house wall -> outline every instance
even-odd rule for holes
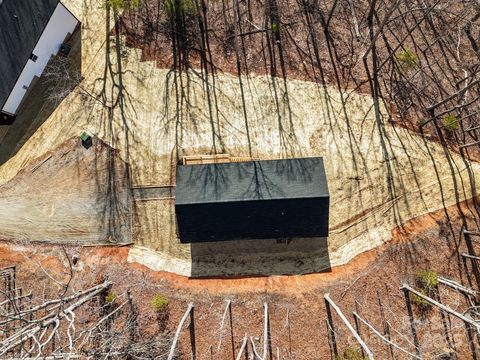
[[[16,83],[2,110],[4,112],[15,115],[25,95],[34,78],[41,76],[48,62],[52,56],[57,54],[61,45],[69,33],[73,33],[79,21],[59,2],[56,8],[33,51],[38,58],[35,62],[29,59],[26,65]]]

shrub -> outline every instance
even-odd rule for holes
[[[425,270],[418,272],[416,276],[416,282],[419,287],[428,293],[429,293],[435,289],[438,284],[438,275],[436,272],[429,270]]]
[[[151,302],[152,309],[156,312],[158,313],[166,311],[166,310],[168,306],[168,301],[167,297],[161,294],[158,294],[154,296]]]
[[[457,118],[454,114],[450,114],[446,116],[445,116],[442,121],[443,125],[447,130],[452,131],[456,130],[458,127],[459,123]]]
[[[369,358],[362,356],[361,350],[357,348],[350,346],[351,347],[347,347],[341,356],[340,355],[335,357],[335,360],[366,360]]]
[[[417,57],[414,51],[408,48],[398,53],[396,57],[397,61],[401,67],[408,70],[408,69],[412,69],[416,67],[417,65]]]
[[[113,8],[118,9],[126,10],[133,9],[139,6],[140,0],[105,0],[105,5],[107,9]]]
[[[415,294],[412,294],[411,297],[411,301],[422,311],[426,311],[431,309],[432,305],[424,299],[419,296]],[[424,295],[427,295],[425,291],[423,290],[419,291]]]
[[[422,270],[417,273],[415,277],[415,281],[416,285],[419,289],[419,292],[425,296],[432,297],[435,291],[438,284],[438,275],[436,272],[429,270]],[[432,305],[421,297],[413,293],[410,300],[418,307],[420,311],[425,312],[431,309]]]
[[[116,293],[112,292],[109,292],[105,297],[105,303],[109,305],[114,304],[117,298],[117,297]]]
[[[278,34],[280,31],[280,25],[278,23],[274,22],[272,22],[271,25],[271,31],[276,34]]]

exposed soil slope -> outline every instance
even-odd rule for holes
[[[125,38],[116,32],[111,33],[112,15],[99,10],[97,3],[72,1],[68,4],[82,22],[82,67],[85,78],[80,87],[70,94],[15,155],[0,167],[0,184],[10,180],[27,164],[87,129],[118,151],[120,157],[131,165],[132,182],[134,186],[175,185],[175,165],[183,155],[214,153],[228,153],[234,156],[251,156],[262,159],[308,156],[323,156],[331,195],[330,236],[327,242],[307,243],[296,238],[287,246],[278,246],[274,240],[247,243],[209,244],[195,248],[179,243],[176,235],[173,199],[165,198],[149,201],[135,201],[133,205],[132,239],[136,245],[148,248],[147,253],[132,251],[132,260],[148,264],[152,269],[173,271],[184,275],[209,276],[224,274],[295,274],[321,271],[347,262],[360,253],[391,239],[391,230],[410,219],[472,197],[479,185],[474,177],[480,166],[417,134],[391,125],[388,121],[388,106],[367,95],[353,92],[346,95],[333,86],[278,77],[245,75],[240,77],[218,72],[213,78],[195,70],[175,69],[159,69],[156,63],[143,60],[141,50],[125,47]],[[285,259],[281,264],[276,260]]]
[[[30,163],[14,178],[0,187],[0,238],[8,238],[18,240],[43,241],[49,242],[98,243],[110,242],[121,243],[130,242],[130,189],[127,165],[119,158],[117,152],[98,139],[93,139],[93,145],[89,148],[84,147],[79,137],[75,137]]]
[[[126,263],[128,248],[93,248],[67,247],[68,256],[78,256],[71,288],[79,289],[105,276],[116,283],[113,290],[118,294],[130,287],[135,303],[140,307],[141,328],[155,331],[158,325],[150,305],[151,298],[158,293],[166,294],[170,304],[170,317],[167,328],[173,332],[189,302],[194,302],[197,354],[199,359],[210,359],[210,350],[216,358],[231,358],[231,340],[237,352],[244,334],[261,337],[263,330],[262,302],[267,301],[270,307],[270,324],[274,354],[277,346],[283,357],[301,360],[324,359],[329,357],[329,345],[324,321],[326,317],[323,294],[328,292],[350,319],[357,302],[357,311],[379,330],[383,331],[382,315],[377,301],[381,299],[384,317],[389,322],[393,341],[414,352],[404,299],[399,288],[404,281],[413,284],[413,278],[419,270],[429,269],[471,287],[471,266],[468,262],[466,270],[458,254],[466,249],[460,226],[460,214],[465,215],[470,229],[478,229],[478,215],[470,202],[457,207],[452,207],[447,212],[441,211],[412,220],[396,232],[392,243],[359,256],[348,265],[336,268],[327,273],[298,276],[261,277],[230,279],[210,279],[194,280],[169,273],[151,271],[147,267]],[[10,242],[0,245],[0,265],[19,264],[19,280],[39,294],[53,286],[50,276],[61,282],[68,278],[68,263],[61,248],[49,245],[15,244]],[[445,338],[440,315],[434,310],[423,313],[414,305],[423,356],[454,347],[460,359],[471,357],[463,324],[452,317],[447,324],[449,340]],[[467,309],[466,298],[442,286],[439,291],[443,302],[461,312]],[[379,360],[388,358],[388,348],[362,325],[362,333]],[[336,315],[334,318],[340,351],[355,343]],[[228,324],[220,333],[220,324],[227,299],[232,299],[233,309],[233,341]],[[188,330],[184,330],[180,343],[186,356],[190,353]],[[217,351],[219,338],[223,338],[222,344]],[[397,357],[403,360],[403,355],[396,351]]]

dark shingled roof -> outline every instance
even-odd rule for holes
[[[0,5],[0,108],[2,108],[29,58],[33,50],[57,5],[58,0],[3,0]]]
[[[305,158],[228,163],[193,165],[177,166],[176,205],[211,203],[234,202],[266,200],[329,197],[328,188],[322,158]]]

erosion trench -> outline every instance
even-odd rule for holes
[[[323,156],[330,193],[330,234],[328,239],[290,239],[288,243],[277,244],[275,239],[202,244],[193,246],[180,244],[177,238],[173,198],[169,196],[129,201],[131,223],[120,226],[127,243],[130,238],[134,243],[127,260],[141,263],[155,270],[163,270],[189,276],[208,276],[262,274],[293,274],[318,272],[347,263],[355,256],[391,240],[391,231],[410,219],[474,197],[479,186],[475,178],[480,168],[478,163],[468,161],[428,138],[391,124],[382,103],[380,117],[375,117],[372,97],[354,92],[339,92],[336,88],[305,81],[251,75],[239,77],[222,73],[207,76],[201,71],[178,71],[157,68],[155,62],[143,61],[140,50],[125,47],[123,37],[111,33],[104,11],[99,10],[98,1],[64,1],[82,22],[82,72],[85,80],[55,110],[12,157],[0,167],[0,194],[10,190],[19,206],[30,207],[31,218],[19,217],[16,212],[5,211],[0,218],[0,237],[50,241],[62,239],[66,242],[81,240],[83,235],[69,232],[59,224],[79,209],[65,206],[46,222],[39,223],[57,200],[38,191],[42,204],[29,202],[28,194],[46,186],[54,190],[61,186],[70,189],[69,201],[79,203],[93,199],[101,204],[112,199],[103,196],[108,189],[103,186],[79,188],[72,187],[76,176],[62,176],[62,166],[68,166],[82,172],[82,176],[98,179],[98,172],[81,167],[80,162],[62,164],[56,155],[56,165],[43,169],[46,173],[41,181],[27,171],[19,174],[22,169],[31,167],[35,160],[62,146],[85,130],[95,135],[94,142],[101,140],[117,151],[121,161],[129,164],[131,187],[167,187],[175,185],[175,165],[183,155],[227,153],[233,156],[269,159],[314,156]],[[75,153],[92,159],[93,163],[101,157],[97,146]],[[99,230],[97,236],[91,230],[86,241],[106,242],[105,230]],[[91,209],[84,218],[94,218],[96,213]],[[36,231],[26,232],[22,230],[30,227]]]

